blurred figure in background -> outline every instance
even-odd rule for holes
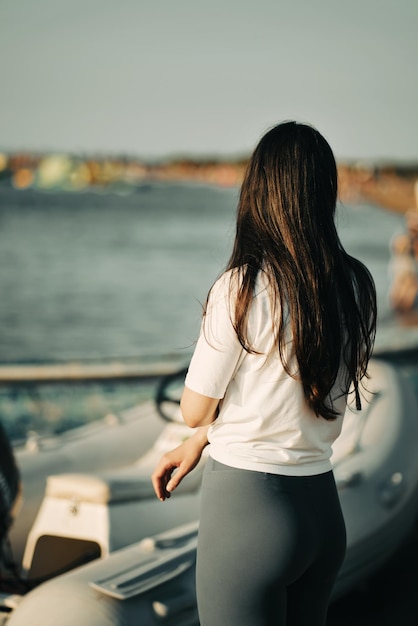
[[[418,322],[418,317],[414,321],[414,313],[418,313],[418,200],[417,207],[407,212],[405,218],[405,231],[394,235],[390,243],[391,260],[389,267],[390,284],[389,293],[389,303],[393,310],[405,317],[405,315],[412,321]],[[416,185],[416,196],[418,192],[418,185]]]

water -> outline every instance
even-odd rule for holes
[[[4,296],[0,305],[0,352],[2,361],[52,360],[94,358],[156,356],[190,351],[197,332],[202,302],[211,283],[223,266],[233,230],[233,214],[236,192],[194,187],[156,186],[127,197],[89,194],[79,195],[0,195],[0,289]]]
[[[199,328],[202,303],[208,289],[226,262],[233,240],[237,190],[187,185],[149,185],[129,196],[87,193],[82,194],[0,191],[0,290],[3,295],[0,302],[0,362],[46,361],[76,359],[102,359],[118,357],[153,358],[174,354],[187,361]],[[387,304],[389,241],[394,232],[403,226],[403,217],[368,206],[354,207],[346,206],[339,209],[338,223],[342,240],[348,251],[368,265],[377,282],[380,314],[382,320],[389,316]]]

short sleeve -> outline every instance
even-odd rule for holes
[[[193,391],[212,398],[223,398],[229,383],[233,376],[244,350],[238,340],[233,325],[230,302],[230,273],[225,273],[215,284],[211,291],[200,333],[184,384]]]

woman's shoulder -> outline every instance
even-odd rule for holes
[[[225,271],[220,275],[214,283],[210,291],[210,296],[217,299],[223,297],[231,295],[231,293],[236,293],[242,280],[241,273],[238,268],[234,268]]]
[[[213,285],[210,292],[216,298],[228,296],[236,296],[242,284],[245,273],[245,266],[238,268],[234,268],[224,271],[218,278]],[[264,269],[260,269],[257,275],[254,287],[254,297],[267,292],[268,292],[270,283],[267,273]]]

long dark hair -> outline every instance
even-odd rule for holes
[[[356,404],[360,409],[359,383],[367,373],[367,366],[373,349],[376,324],[376,296],[374,282],[367,268],[344,250],[336,231],[335,216],[337,197],[337,167],[331,148],[319,132],[311,126],[294,122],[286,122],[274,127],[263,136],[249,161],[241,189],[237,213],[236,233],[233,251],[226,269],[238,272],[239,278],[232,318],[239,342],[249,352],[256,352],[256,347],[250,344],[247,332],[247,323],[257,276],[260,271],[266,272],[272,292],[272,309],[277,347],[286,372],[302,383],[306,401],[316,415],[331,420],[339,415],[328,398],[344,361],[347,374],[341,390],[347,394],[352,384],[356,395]],[[286,333],[289,323],[292,331],[293,352],[297,359],[298,371],[292,371],[287,350]]]

